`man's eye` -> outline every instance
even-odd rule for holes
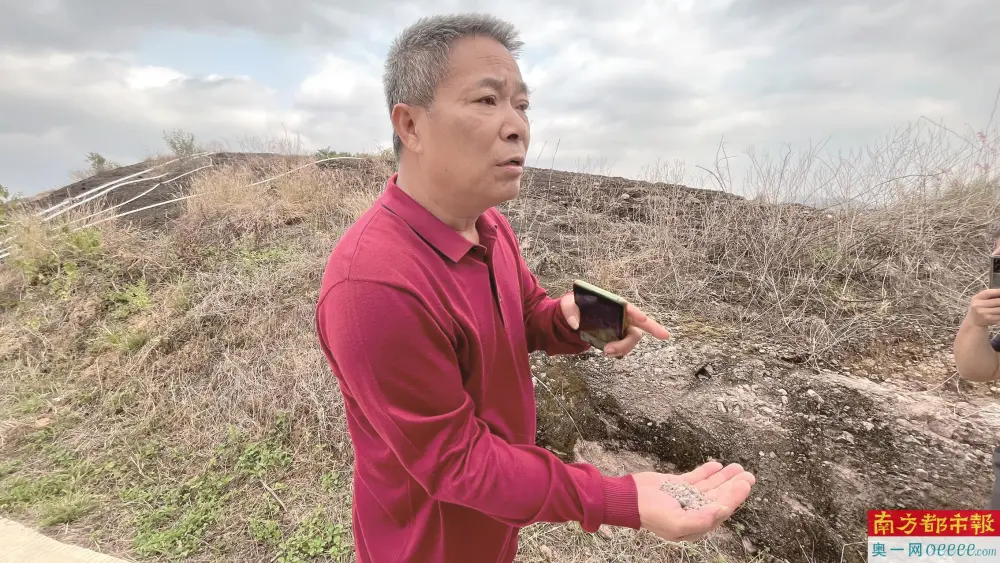
[[[482,98],[480,101],[491,105],[495,105],[496,101],[495,97],[491,96],[487,96],[489,97]]]

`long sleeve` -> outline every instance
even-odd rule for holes
[[[566,464],[545,449],[526,445],[511,445],[490,432],[489,427],[476,416],[474,404],[465,389],[455,349],[446,329],[413,294],[379,283],[348,280],[333,286],[317,310],[317,329],[326,354],[339,372],[366,418],[413,478],[435,499],[472,508],[510,525],[524,526],[537,522],[579,521],[585,530],[594,531],[602,524],[638,528],[637,492],[632,477],[606,477],[590,464]],[[552,304],[536,299],[535,315],[552,317]]]

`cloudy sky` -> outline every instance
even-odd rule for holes
[[[162,131],[177,128],[193,132],[200,141],[220,141],[237,150],[248,146],[246,139],[298,138],[306,149],[367,150],[389,145],[391,131],[380,85],[383,58],[393,35],[419,16],[452,11],[488,11],[519,25],[526,43],[520,66],[532,89],[532,164],[637,177],[659,162],[685,161],[689,173],[698,165],[712,167],[720,141],[735,155],[753,144],[759,150],[826,142],[828,148],[857,147],[924,116],[957,129],[987,125],[1000,81],[1000,5],[992,0],[875,0],[660,0],[572,0],[485,2],[478,0],[424,0],[419,7],[409,2],[325,0],[38,0],[34,2],[0,0],[0,183],[28,195],[69,183],[71,170],[85,168],[84,155],[91,150],[128,164],[164,149]]]

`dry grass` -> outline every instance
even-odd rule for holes
[[[36,524],[47,523],[51,533],[110,551],[158,560],[213,561],[299,561],[323,550],[334,560],[350,560],[350,480],[353,461],[338,388],[315,341],[311,318],[321,275],[330,250],[345,228],[369,205],[392,170],[390,161],[377,158],[349,168],[300,167],[309,159],[292,156],[203,171],[192,183],[185,213],[160,233],[141,231],[114,221],[74,231],[19,215],[11,221],[12,255],[0,268],[0,506],[0,512]],[[910,138],[912,163],[890,162],[865,171],[848,158],[835,166],[814,156],[795,167],[759,168],[760,196],[748,199],[702,198],[668,187],[636,195],[642,220],[621,219],[622,198],[589,184],[563,186],[558,194],[536,180],[509,209],[534,265],[547,269],[546,284],[557,287],[578,274],[626,294],[648,309],[686,311],[745,336],[798,342],[816,357],[861,346],[890,331],[906,337],[946,326],[982,274],[987,242],[983,227],[997,218],[997,186],[992,172],[970,176],[997,148],[990,138],[956,151],[927,152],[925,139],[915,134]],[[721,545],[669,546],[645,533],[584,534],[577,525],[543,525],[524,529],[518,561],[742,561]],[[838,185],[846,193],[867,192],[864,205],[819,211],[792,204],[775,205],[785,185]],[[974,163],[948,178],[926,172],[969,161]],[[63,218],[67,223],[91,213],[82,209]]]
[[[634,194],[628,201],[582,177],[567,185],[566,206],[552,204],[546,171],[538,174],[510,210],[519,229],[532,240],[531,252],[565,263],[555,284],[566,288],[571,278],[583,275],[659,313],[679,312],[725,326],[736,337],[752,342],[767,342],[802,360],[818,361],[870,351],[873,344],[893,340],[941,343],[963,314],[970,292],[983,287],[991,241],[988,228],[1000,220],[1000,185],[996,171],[1000,155],[1000,131],[956,140],[953,131],[918,124],[892,135],[866,153],[828,158],[812,150],[795,159],[786,154],[776,158],[747,153],[752,166],[746,186],[754,192],[747,199],[701,195],[667,186]],[[792,202],[825,199],[829,205],[816,207]],[[554,240],[571,247],[578,255],[571,257]]]

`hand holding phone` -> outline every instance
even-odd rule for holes
[[[991,289],[1000,288],[1000,255],[991,255],[991,265],[989,279],[989,288]]]
[[[669,339],[670,335],[668,331],[621,297],[582,280],[576,280],[573,285],[573,292],[565,295],[561,301],[562,310],[567,319],[572,318],[579,319],[579,336],[584,341],[612,356],[622,356],[630,352],[642,337],[644,331],[661,340]]]

